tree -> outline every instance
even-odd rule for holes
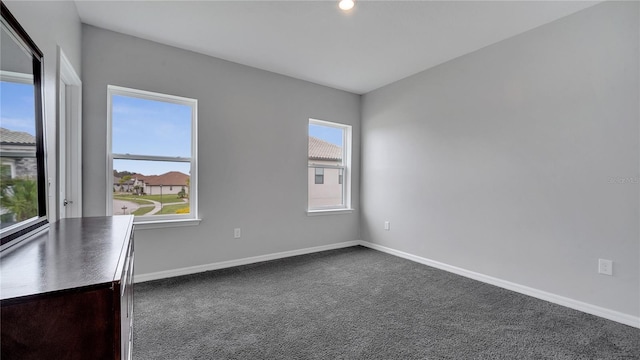
[[[119,184],[119,188],[122,193],[123,190],[123,185],[131,180],[132,176],[130,175],[125,175],[120,178],[119,178],[118,182]],[[130,187],[129,190],[127,191],[130,191]]]
[[[18,222],[23,221],[38,215],[38,203],[37,184],[35,180],[27,179],[13,179],[11,186],[3,186],[0,192],[0,206],[14,214]]]
[[[187,189],[188,188],[190,188],[190,177],[187,177],[186,182]],[[188,198],[189,196],[189,194],[185,191],[184,196],[180,197],[183,198]],[[182,187],[182,191],[184,191],[185,189],[186,188]]]
[[[121,178],[123,181],[123,182],[128,184],[130,181],[132,177],[131,175],[126,175]],[[128,190],[129,192],[130,190],[130,184]],[[122,188],[122,186],[120,187]],[[122,189],[120,190],[122,191]]]
[[[115,169],[114,168],[113,173],[114,177],[118,177],[119,178],[123,177],[127,175],[135,175],[135,173],[128,171],[119,171]]]

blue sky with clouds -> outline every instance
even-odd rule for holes
[[[112,153],[146,155],[191,157],[191,107],[185,105],[114,95],[112,99]]]
[[[33,85],[2,81],[0,84],[0,127],[15,131],[26,132],[35,136],[35,117],[34,94]]]
[[[319,125],[315,124],[309,124],[309,135],[326,141],[342,147],[343,139],[343,135],[342,130],[337,128],[326,126]]]
[[[117,95],[113,95],[112,100],[112,153],[117,154],[146,155],[160,156],[183,157],[187,158],[191,156],[191,107],[184,105]],[[179,171],[189,175],[190,163],[128,160],[114,160],[114,169],[120,171],[128,171],[140,173],[146,175],[159,175],[171,171]]]

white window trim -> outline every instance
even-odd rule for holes
[[[136,226],[136,230],[142,230],[163,228],[174,227],[194,226],[198,225],[202,220],[197,218],[191,219],[178,219],[158,221],[146,221],[141,218],[134,222]]]
[[[343,209],[327,209],[319,210],[321,209],[315,210],[307,210],[307,216],[316,216],[331,215],[350,214],[352,213],[356,210],[352,208],[345,208]]]
[[[113,214],[113,165],[114,155],[112,151],[112,95],[119,95],[189,106],[192,108],[191,129],[191,158],[124,154],[115,154],[117,159],[154,160],[159,160],[183,162],[191,163],[190,186],[189,193],[190,213],[182,215],[155,215],[151,217],[136,217],[133,223],[143,229],[198,225],[201,220],[198,216],[198,192],[197,143],[198,133],[197,128],[198,100],[189,98],[111,85],[108,85],[107,92],[107,162],[106,166],[107,172],[106,185],[106,211],[107,215]]]
[[[10,173],[11,179],[15,179],[16,177],[15,162],[13,159],[9,159],[3,158],[1,165],[5,166],[9,166],[11,174]]]
[[[33,85],[33,74],[22,73],[0,70],[0,81],[11,82],[16,83]]]
[[[352,154],[352,126],[349,125],[310,118],[308,123],[311,125],[317,125],[337,128],[343,130],[343,165],[339,166],[325,165],[321,164],[313,165],[308,164],[307,168],[312,167],[335,168],[343,168],[343,206],[330,206],[314,208],[309,208],[309,204],[307,204],[307,213],[309,216],[318,215],[343,214],[352,213],[354,209],[351,206],[351,176]],[[307,128],[307,138],[309,135],[307,126]],[[309,190],[307,189],[307,195]]]

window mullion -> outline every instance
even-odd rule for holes
[[[191,162],[191,157],[180,157],[160,156],[148,155],[126,154],[119,154],[113,153],[113,159],[122,160],[139,160],[158,161],[181,162]]]

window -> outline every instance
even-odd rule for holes
[[[0,166],[0,181],[8,181],[12,180],[15,176],[14,174],[15,174],[14,166],[13,162],[3,162]]]
[[[42,94],[42,53],[2,2],[1,22],[2,51],[0,51],[0,208],[0,250],[7,249],[48,224],[46,167]]]
[[[34,103],[33,85],[27,82],[17,81],[18,77],[14,74],[9,78],[5,72],[1,74],[0,93],[2,97],[2,121],[0,125],[0,158],[1,162],[0,195],[0,228],[4,229],[39,216],[39,203],[38,170],[36,124],[33,107],[25,111],[17,105],[21,101]],[[32,81],[27,76],[26,81]]]
[[[316,167],[315,170],[315,184],[324,184],[324,168],[318,167]]]
[[[139,224],[163,222],[167,220],[184,220],[197,219],[197,161],[196,157],[197,141],[197,100],[175,96],[118,87],[109,85],[108,90],[108,110],[110,137],[110,153],[107,188],[107,212],[114,215],[132,214],[136,217],[135,222]]]
[[[319,120],[310,119],[308,134],[308,208],[309,212],[318,212],[330,210],[345,210],[350,209],[350,181],[349,177],[351,161],[351,126]]]

